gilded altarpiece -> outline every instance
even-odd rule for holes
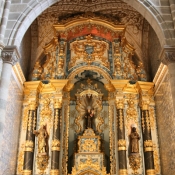
[[[33,72],[32,81],[25,83],[25,95],[23,105],[23,111],[20,142],[18,160],[18,169],[17,174],[32,175],[30,174],[73,175],[105,175],[109,174],[114,175],[129,175],[133,174],[146,175],[160,175],[159,153],[154,100],[153,96],[154,88],[154,84],[146,81],[146,73],[141,60],[134,61],[131,57],[135,54],[134,47],[130,45],[125,37],[125,26],[116,24],[105,19],[97,18],[92,15],[83,16],[57,24],[53,26],[55,35],[50,43],[46,44],[44,50],[45,56],[45,60],[38,60],[35,65]]]

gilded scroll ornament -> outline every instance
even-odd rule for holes
[[[38,168],[40,171],[39,175],[40,174],[45,174],[45,171],[48,165],[48,163],[49,157],[46,155],[41,155],[43,156],[39,155],[37,157],[37,162]]]
[[[98,149],[96,148],[97,146],[95,142],[93,141],[95,140],[88,139],[86,140],[85,140],[83,144],[80,146],[82,146],[82,150],[84,150],[86,152],[93,152]]]
[[[58,139],[54,139],[53,141],[52,139],[52,143],[51,150],[54,151],[60,151],[60,141]]]
[[[140,168],[141,162],[141,156],[139,154],[133,155],[135,154],[131,154],[129,157],[129,164],[132,170],[133,170],[133,174],[139,174],[138,169]]]
[[[90,35],[86,36],[86,41],[76,41],[71,45],[72,51],[74,54],[74,55],[69,63],[69,69],[70,69],[75,66],[78,62],[83,61],[87,63],[89,66],[92,62],[96,61],[100,61],[102,65],[103,65],[108,68],[109,68],[109,63],[105,53],[107,53],[107,43],[106,43],[103,41],[97,41],[92,39],[94,38]]]
[[[94,162],[90,156],[88,156],[88,158],[85,162],[81,162],[76,169],[76,167],[73,167],[72,170],[72,174],[70,175],[76,175],[81,173],[82,172],[86,173],[84,174],[89,173],[87,174],[92,173],[95,175],[96,174],[100,175],[98,174],[103,175],[110,175],[106,173],[106,168],[104,167],[100,168],[102,167],[100,167],[98,162]]]
[[[35,80],[33,81],[38,80],[41,78],[41,75],[43,71],[43,69],[40,64],[38,60],[35,64],[32,76],[32,80]]]
[[[145,152],[149,151],[153,151],[153,144],[152,140],[148,140],[144,141],[144,150]]]
[[[126,112],[127,114],[127,120],[128,122],[131,121],[135,121],[133,122],[137,123],[137,110],[135,108],[135,104],[134,100],[130,99],[128,101],[128,106],[129,106]]]

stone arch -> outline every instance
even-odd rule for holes
[[[37,16],[39,16],[42,12],[55,3],[59,1],[57,0],[43,0],[39,2],[37,2],[33,0],[28,3],[26,8],[22,11],[20,16],[17,20],[9,35],[7,39],[7,45],[15,45],[19,46],[23,37],[29,26],[30,26]],[[166,44],[169,45],[173,45],[173,43],[174,39],[172,37],[170,32],[167,27],[165,22],[161,16],[161,15],[150,2],[143,2],[140,0],[124,0],[122,1],[126,3],[135,9],[146,18],[146,19],[150,24],[155,31],[157,35],[162,46]]]

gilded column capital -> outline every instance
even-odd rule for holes
[[[16,46],[5,46],[3,50],[2,51],[2,59],[4,63],[8,63],[13,65],[12,66],[16,64],[18,61],[20,57],[20,55],[18,51]]]
[[[34,148],[34,145],[33,141],[29,140],[26,140],[25,147],[25,151],[33,152]]]
[[[152,140],[145,140],[144,143],[144,150],[145,152],[152,151],[153,151],[153,144]]]
[[[37,106],[37,105],[36,101],[31,101],[29,104],[29,110],[35,110]]]
[[[61,109],[62,105],[62,99],[56,99],[54,102],[54,108],[56,109],[57,108]]]
[[[143,101],[143,99],[140,104],[141,109],[144,110],[149,110],[149,103],[151,102],[147,101]]]
[[[121,139],[119,140],[118,141],[118,151],[121,151],[126,150],[126,140],[122,139]]]
[[[124,109],[124,100],[122,99],[118,100],[116,100],[116,108],[119,109]]]
[[[175,63],[175,47],[173,46],[164,46],[164,47],[160,55],[160,60],[161,60],[163,64],[167,65],[171,63]]]
[[[52,151],[60,151],[60,141],[58,139],[54,139],[53,141],[52,139],[52,146],[51,147]]]

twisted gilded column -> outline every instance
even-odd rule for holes
[[[154,160],[153,153],[154,155],[153,150],[153,145],[151,131],[150,121],[149,112],[149,103],[146,101],[142,101],[141,110],[142,116],[141,121],[142,119],[142,127],[143,139],[144,153],[145,167],[146,175],[155,175]]]
[[[125,175],[129,174],[127,172],[127,168],[126,151],[126,145],[125,134],[124,117],[124,104],[123,100],[118,100],[117,102],[116,100],[117,115],[117,119],[118,129],[117,127],[118,135],[118,150],[119,166],[119,175]]]
[[[36,112],[36,103],[37,102],[33,101],[29,104],[28,119],[27,123],[26,140],[25,145],[24,158],[23,171],[23,175],[32,175],[33,165],[34,150],[35,140],[35,136],[33,132],[35,129],[36,131],[36,123],[37,119]]]
[[[52,150],[51,159],[51,168],[50,175],[59,175],[59,163],[60,147],[60,124],[61,108],[61,102],[57,100],[56,100],[54,104],[54,115],[53,132],[52,143],[51,152]]]

